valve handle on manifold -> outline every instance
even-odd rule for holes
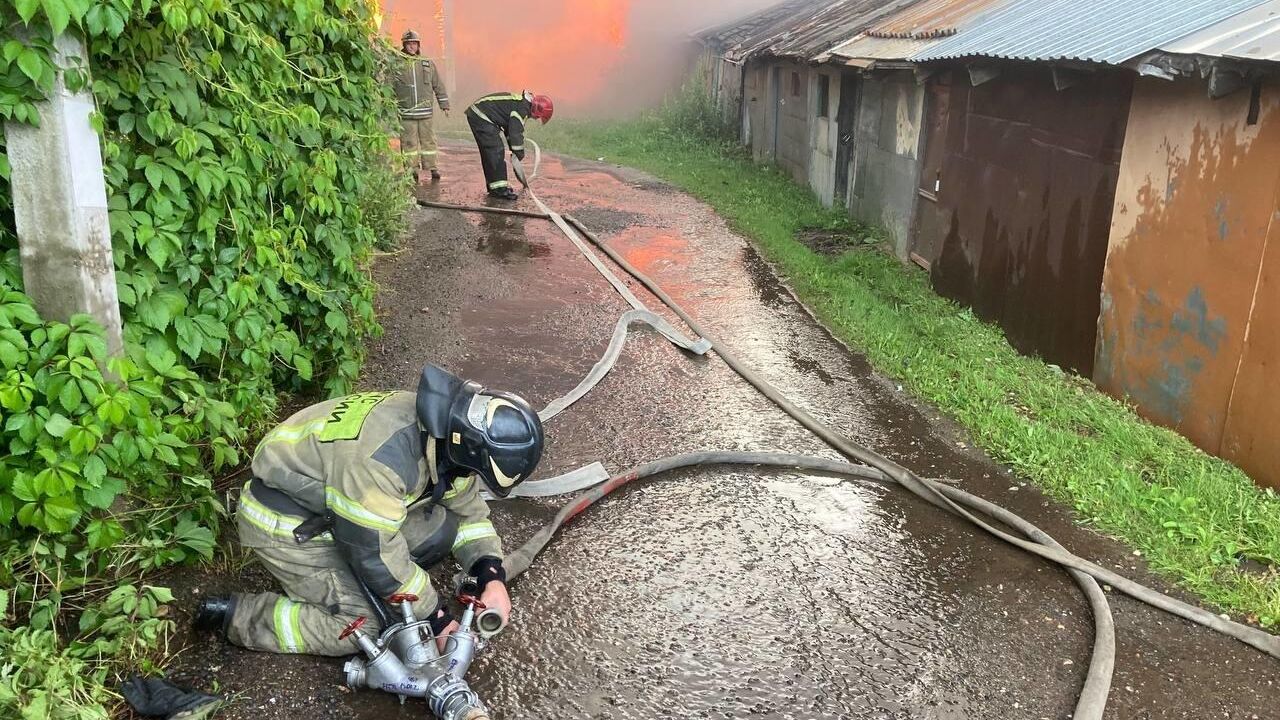
[[[389,597],[388,601],[393,604],[400,604],[405,602],[416,603],[420,599],[418,595],[410,593],[399,593]]]
[[[339,638],[341,640],[345,640],[354,634],[367,623],[367,618],[364,616],[360,616],[354,620],[340,633]]]
[[[487,609],[487,605],[481,601],[478,597],[468,594],[459,594],[457,597],[458,602],[464,605],[469,605],[480,611]]]

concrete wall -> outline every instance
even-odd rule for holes
[[[809,71],[804,65],[768,59],[751,63],[746,70],[747,123],[750,132],[743,132],[757,161],[774,163],[798,182],[805,183],[809,181],[808,171],[811,152],[809,121],[810,108]]]
[[[750,146],[755,161],[775,163],[800,183],[807,183],[811,149],[809,123],[810,99],[808,68],[798,64],[766,60],[749,63],[745,70],[745,97],[747,110],[744,116],[743,143]]]
[[[910,237],[916,206],[920,169],[919,157],[924,91],[911,72],[879,73],[863,79],[854,143],[853,175],[848,201],[851,214],[859,220],[885,228],[899,257],[905,260],[910,250]]]
[[[1180,431],[1207,451],[1234,461],[1262,484],[1280,488],[1280,383],[1276,382],[1275,366],[1280,348],[1280,83],[1263,84],[1257,97],[1248,89],[1211,101],[1204,81],[1140,79],[1135,86],[1116,198],[1103,289],[1095,380],[1111,393],[1132,399],[1144,415]]]
[[[839,70],[831,67],[819,67],[809,72],[809,110],[810,123],[808,183],[824,205],[832,206],[834,202],[837,154],[839,138],[837,115],[840,101],[841,79]],[[819,108],[820,94],[819,88],[823,77],[828,84],[827,108]]]
[[[809,179],[808,167],[811,155],[810,134],[809,68],[793,63],[778,63],[773,66],[778,72],[776,76],[781,86],[778,111],[778,128],[776,140],[777,145],[774,160],[779,167],[800,183],[807,183]]]

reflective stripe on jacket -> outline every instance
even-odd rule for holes
[[[400,110],[400,117],[408,119],[432,118],[434,102],[438,101],[442,110],[450,110],[450,101],[443,81],[434,62],[426,58],[405,55],[392,84]]]
[[[241,527],[267,544],[291,537],[294,527],[317,515],[326,514],[333,520],[328,537],[320,536],[312,542],[333,542],[360,577],[383,598],[400,593],[416,593],[423,601],[436,597],[424,570],[413,563],[407,541],[399,532],[409,507],[424,496],[456,517],[459,530],[452,552],[462,568],[467,569],[483,557],[502,557],[501,543],[489,519],[489,508],[480,495],[480,484],[471,475],[453,480],[447,488],[434,489],[426,466],[424,434],[417,421],[413,392],[370,392],[329,401],[302,410],[271,431],[258,446],[252,464],[254,480],[239,509]]]
[[[532,93],[495,93],[484,96],[476,101],[466,111],[478,119],[494,124],[506,135],[509,147],[514,152],[524,152],[525,124],[532,111]]]

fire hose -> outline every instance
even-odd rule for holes
[[[795,404],[742,361],[720,341],[712,339],[701,324],[681,308],[664,290],[578,221],[552,211],[534,193],[518,161],[512,162],[540,213],[495,208],[449,205],[419,200],[421,206],[473,212],[498,212],[551,220],[637,312],[652,313],[600,259],[583,237],[654,295],[693,331],[702,342],[680,342],[689,339],[662,331],[667,338],[684,349],[705,343],[735,372],[786,413],[854,463],[793,454],[708,451],[668,457],[640,465],[601,481],[593,473],[578,471],[556,478],[528,482],[520,487],[523,496],[547,496],[590,487],[561,508],[556,517],[505,560],[509,580],[525,572],[561,528],[605,496],[633,482],[687,467],[731,464],[797,469],[828,474],[863,482],[896,485],[940,509],[964,519],[1002,541],[1062,567],[1079,586],[1093,613],[1095,637],[1091,660],[1073,716],[1079,720],[1098,720],[1103,717],[1116,659],[1114,624],[1100,581],[1137,600],[1247,644],[1275,658],[1280,658],[1280,638],[1173,598],[1068,552],[1046,533],[1013,512],[943,482],[923,479],[899,464],[846,437]],[[613,343],[589,376],[599,382],[621,351],[616,331]],[[581,386],[551,405],[561,411],[593,386]],[[1001,530],[980,515],[1018,532],[1022,537]],[[535,178],[541,153],[535,142]]]

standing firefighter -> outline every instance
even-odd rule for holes
[[[543,430],[537,415],[522,398],[466,382],[431,364],[422,371],[417,392],[370,392],[333,400],[302,410],[264,437],[252,460],[253,479],[245,485],[236,513],[239,538],[281,584],[285,594],[259,593],[206,598],[197,606],[195,628],[217,632],[236,645],[260,651],[338,656],[354,653],[353,641],[338,639],[345,626],[358,616],[376,617],[361,589],[360,580],[383,600],[399,595],[418,596],[412,607],[419,618],[427,618],[440,641],[457,627],[425,571],[451,554],[477,581],[482,602],[508,619],[510,612],[501,545],[480,489],[503,498],[533,471],[543,451]]]
[[[401,150],[409,158],[416,181],[421,181],[423,169],[430,170],[432,180],[439,180],[438,149],[433,123],[433,106],[438,99],[441,110],[448,116],[450,108],[449,96],[436,66],[430,59],[420,57],[420,39],[416,32],[409,30],[402,37],[402,48],[405,56],[394,82],[394,90],[397,98],[402,125],[401,138]]]
[[[482,97],[468,108],[466,116],[480,151],[482,164],[489,195],[504,200],[513,200],[517,197],[508,180],[503,139],[504,135],[512,153],[519,160],[523,160],[525,151],[524,144],[525,121],[531,116],[544,124],[552,118],[554,107],[551,99],[543,95],[535,95],[526,91],[522,93],[495,93]]]

